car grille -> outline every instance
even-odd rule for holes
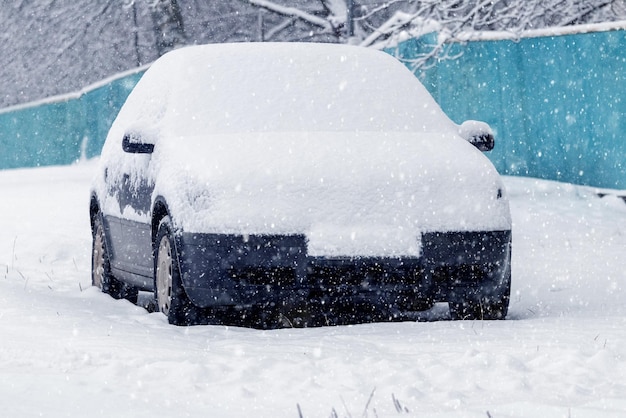
[[[388,262],[363,259],[330,260],[326,259],[311,259],[307,263],[304,277],[299,277],[296,268],[290,267],[249,267],[231,268],[228,273],[229,277],[239,284],[246,285],[287,288],[292,287],[303,287],[319,289],[323,291],[352,289],[365,291],[375,287],[385,287],[401,285],[408,286],[415,286],[421,283],[423,276],[423,271],[415,266],[406,264],[399,260]]]
[[[350,287],[356,289],[369,290],[373,287],[385,287],[397,285],[417,285],[422,280],[422,275],[418,269],[406,266],[391,266],[383,262],[372,262],[357,260],[353,260],[346,262],[336,262],[328,261],[320,263],[315,262],[310,264],[307,270],[309,283],[315,287],[324,290],[341,289]]]
[[[291,267],[245,267],[243,268],[233,268],[229,269],[228,274],[231,279],[240,284],[256,286],[266,286],[273,287],[278,286],[284,288],[295,287],[297,275],[295,269]]]

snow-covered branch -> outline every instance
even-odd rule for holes
[[[294,7],[283,6],[268,0],[240,0],[251,5],[255,6],[286,16],[297,17],[295,18],[301,19],[311,24],[327,29],[331,29],[331,24],[327,19],[320,18],[301,9]]]
[[[401,31],[411,28],[415,29],[410,35],[419,36],[428,33],[441,30],[442,28],[441,24],[433,20],[425,19],[415,14],[411,14],[402,12],[396,12],[393,16],[379,27],[375,29],[372,33],[360,42],[360,46],[372,46],[379,38],[393,34],[396,34]]]

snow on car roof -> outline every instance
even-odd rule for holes
[[[404,66],[391,56],[376,50],[332,44],[262,43],[241,43],[197,46],[179,49],[168,54],[156,62],[140,83],[149,83],[155,87],[142,90],[152,95],[157,90],[167,98],[169,104],[164,127],[177,135],[191,135],[201,133],[316,131],[439,131],[452,125],[428,92]]]

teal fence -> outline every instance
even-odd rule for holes
[[[35,103],[5,109],[0,112],[0,169],[70,164],[82,158],[89,158],[99,155],[107,133],[113,121],[126,98],[142,74],[140,70],[105,81],[80,92]]]
[[[418,76],[450,117],[458,123],[468,119],[477,119],[489,122],[496,134],[496,148],[488,155],[502,174],[528,176],[607,188],[626,189],[626,29],[555,36],[536,36],[510,40],[476,41],[449,44],[447,54],[459,58],[438,60],[432,67],[419,71]],[[436,34],[429,34],[424,37],[403,42],[394,50],[389,52],[404,60],[412,60],[432,49]]]
[[[513,40],[476,41],[449,44],[448,54],[459,58],[438,60],[431,68],[419,71],[418,76],[451,118],[459,123],[467,119],[485,120],[494,128],[497,140],[496,148],[487,154],[502,174],[529,176],[607,188],[626,189],[626,30],[621,29],[554,36],[534,36]],[[81,158],[90,158],[99,154],[108,130],[125,99],[143,73],[139,71],[106,81],[76,94],[0,111],[0,169],[71,163]],[[430,50],[436,33],[404,42],[388,52],[409,61]]]

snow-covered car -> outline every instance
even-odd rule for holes
[[[435,302],[448,302],[452,318],[501,319],[507,315],[511,278],[511,217],[505,190],[496,169],[481,151],[493,148],[493,134],[485,123],[469,121],[459,126],[451,121],[413,74],[394,58],[380,51],[349,46],[313,44],[222,44],[182,48],[164,55],[149,68],[129,96],[107,136],[91,195],[90,213],[93,236],[92,283],[114,297],[136,300],[139,290],[154,292],[156,304],[172,324],[190,324],[221,310],[262,310],[295,325],[319,324],[334,311],[379,312],[378,318],[396,318],[407,312],[429,309]]]

